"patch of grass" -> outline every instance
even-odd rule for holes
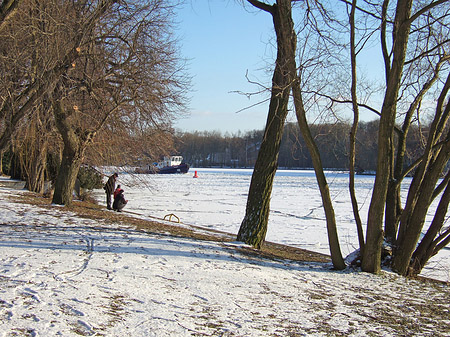
[[[134,217],[132,213],[126,211],[119,213],[107,210],[103,205],[99,205],[88,201],[75,201],[69,206],[64,208],[80,217],[113,224],[119,224],[133,226],[140,230],[146,231],[153,234],[164,234],[179,237],[218,242],[232,242],[236,240],[236,236],[232,234],[212,229],[189,225],[168,224],[167,222],[160,222],[153,220],[148,220]],[[233,248],[239,253],[250,257],[259,258],[265,258],[273,260],[288,260],[302,262],[312,262],[327,263],[331,261],[328,255],[318,253],[294,247],[266,241],[260,250],[255,249],[251,247],[239,247]],[[19,202],[34,205],[45,208],[52,208],[51,200],[34,193],[28,192],[11,197]]]

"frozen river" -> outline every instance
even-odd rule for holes
[[[244,216],[248,190],[251,178],[252,170],[236,169],[207,169],[193,168],[186,174],[164,175],[136,175],[120,174],[118,182],[125,190],[125,196],[129,201],[126,210],[141,214],[145,217],[156,217],[161,218],[172,213],[179,217],[182,223],[215,229],[236,234]],[[313,171],[299,170],[279,170],[276,175],[273,188],[268,230],[266,240],[329,254],[325,218],[319,191]],[[342,253],[345,256],[358,248],[356,229],[348,189],[348,173],[329,171],[327,175],[331,195],[334,204]],[[365,224],[371,196],[374,176],[358,176],[356,180],[356,191],[362,219]],[[445,267],[445,275],[438,278],[449,278],[449,252],[445,250],[434,258],[430,268],[441,270]],[[104,195],[102,190],[97,190],[97,198],[103,202]],[[194,171],[198,171],[198,178],[193,178]]]

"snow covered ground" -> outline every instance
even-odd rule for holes
[[[126,210],[142,215],[162,218],[168,214],[175,214],[183,223],[216,229],[230,233],[237,234],[245,212],[245,208],[252,170],[228,169],[198,169],[192,168],[188,174],[172,175],[137,175],[120,174],[118,182],[125,190],[125,196],[129,201]],[[323,253],[329,255],[325,217],[319,192],[313,171],[305,171],[279,170],[276,175],[272,195],[267,240]],[[348,189],[348,172],[327,172],[327,177],[334,204],[342,252],[345,257],[359,247]],[[435,256],[424,271],[422,275],[450,282],[450,246]],[[374,180],[374,176],[356,176],[356,190],[362,219],[364,223],[367,216]],[[95,195],[99,201],[104,203],[104,190],[98,190]],[[194,171],[198,171],[198,178],[193,179]],[[403,186],[405,196],[407,186]],[[428,212],[432,215],[434,208]]]
[[[449,287],[445,285],[423,283],[404,279],[388,273],[378,276],[349,270],[342,272],[331,271],[329,265],[269,260],[240,254],[234,248],[238,243],[223,244],[144,232],[125,225],[126,221],[116,224],[81,218],[59,206],[41,207],[19,203],[13,196],[24,192],[0,187],[0,334],[6,336],[293,336],[450,336]],[[214,220],[213,224],[227,222],[221,219],[222,213],[229,219],[238,219],[243,213],[235,214],[235,203],[224,203],[205,186],[214,184],[205,172],[199,172],[200,178],[193,180],[191,175],[177,176],[178,183],[170,183],[170,178],[153,175],[153,183],[146,193],[131,188],[132,181],[125,182],[125,175],[119,176],[126,188],[130,211],[158,217],[166,213],[177,213],[182,221],[208,225],[205,219]],[[164,181],[174,196],[187,196],[163,210],[159,197]],[[198,217],[182,211],[188,199],[194,199]],[[293,209],[279,209],[283,219],[298,218]],[[314,219],[317,210],[311,208],[307,219]],[[306,200],[308,191],[296,200]],[[196,186],[189,190],[182,189],[189,185]],[[242,177],[242,186],[249,179]],[[236,199],[246,199],[239,194]]]

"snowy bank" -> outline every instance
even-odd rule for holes
[[[449,288],[445,285],[408,280],[386,272],[379,276],[351,271],[331,272],[329,264],[308,263],[274,260],[240,254],[234,244],[197,240],[163,234],[153,234],[128,226],[126,216],[118,223],[86,219],[57,206],[39,207],[24,203],[14,196],[23,193],[0,187],[1,216],[0,265],[0,331],[5,336],[278,336],[398,336],[450,336]]]

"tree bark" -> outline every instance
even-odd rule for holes
[[[264,241],[267,230],[270,207],[270,199],[274,178],[277,168],[278,157],[284,124],[287,115],[290,90],[294,75],[289,68],[289,63],[295,60],[296,38],[291,12],[291,0],[279,0],[271,7],[257,1],[248,1],[255,6],[269,12],[272,16],[277,39],[277,56],[275,68],[272,80],[272,90],[268,116],[264,135],[255,165],[251,181],[246,208],[246,213],[239,230],[237,239],[253,246],[259,249]]]
[[[69,115],[65,112],[62,100],[53,101],[53,114],[54,112],[56,126],[62,137],[64,145],[61,163],[55,182],[55,188],[52,202],[61,205],[70,205],[72,202],[72,197],[77,175],[82,162],[85,149],[85,144],[78,137],[72,129],[68,121]]]
[[[378,136],[378,146],[377,169],[372,197],[369,209],[367,227],[366,242],[362,262],[362,270],[368,272],[376,273],[380,272],[381,266],[381,254],[383,238],[383,218],[390,172],[390,161],[391,141],[394,128],[396,113],[396,104],[403,71],[410,28],[410,16],[412,4],[412,0],[399,0],[397,3],[396,14],[394,24],[395,29],[394,34],[394,45],[392,66],[388,71],[387,85],[381,113]]]
[[[434,254],[437,243],[435,239],[442,227],[444,223],[450,201],[450,185],[447,184],[436,211],[432,222],[427,232],[414,252],[412,259],[411,268],[409,273],[413,275],[417,275],[421,272],[423,267]],[[450,172],[446,174],[449,176]]]
[[[326,178],[324,172],[318,148],[314,141],[307,123],[305,110],[303,105],[300,87],[300,82],[298,79],[293,86],[294,103],[298,122],[301,132],[310,153],[320,191],[326,218],[328,239],[332,261],[334,268],[340,270],[344,269],[346,266],[341,253],[338,236],[334,210]]]

